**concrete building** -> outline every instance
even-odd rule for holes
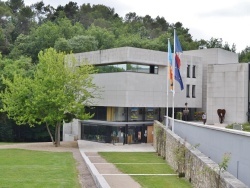
[[[104,50],[75,54],[79,62],[87,61],[97,67],[99,73],[94,75],[94,81],[101,89],[101,98],[94,100],[94,109],[89,110],[95,114],[93,119],[85,121],[76,120],[72,123],[64,125],[64,133],[67,135],[72,134],[76,135],[77,139],[85,139],[106,142],[134,143],[147,142],[152,142],[153,134],[152,128],[153,120],[158,120],[162,121],[167,112],[166,108],[168,107],[168,115],[172,117],[172,106],[173,96],[171,91],[168,92],[167,84],[168,74],[167,60],[168,54],[164,52],[127,47]],[[248,64],[238,64],[238,54],[231,52],[215,48],[217,49],[206,49],[186,51],[181,55],[181,67],[180,71],[184,85],[184,90],[180,90],[179,82],[175,82],[174,111],[174,116],[177,117],[177,112],[183,112],[186,106],[189,110],[186,120],[194,120],[195,113],[200,111],[207,112],[207,123],[210,124],[220,122],[217,114],[217,109],[226,109],[225,123],[230,123],[237,122],[241,123],[247,121],[248,103]],[[73,124],[77,124],[76,128],[72,128]]]

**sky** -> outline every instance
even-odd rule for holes
[[[145,0],[72,0],[70,1],[77,2],[78,6],[89,3],[92,5],[101,4],[113,8],[118,15],[124,18],[125,15],[130,12],[135,12],[137,16],[141,16],[150,15],[154,20],[157,16],[164,17],[167,22],[171,24],[177,22],[181,22],[184,28],[188,28],[190,33],[193,37],[193,40],[201,40],[199,39],[209,40],[212,38],[222,38],[223,44],[228,43],[231,47],[234,43],[236,46],[236,52],[240,52],[248,46],[250,47],[250,0],[173,0],[172,1],[166,0],[151,0],[153,1]],[[45,5],[49,4],[55,8],[59,5],[66,5],[70,0],[60,0],[61,1],[43,0]],[[30,5],[42,0],[24,0],[25,5]]]

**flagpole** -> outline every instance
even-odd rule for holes
[[[169,107],[168,103],[169,91],[169,81],[170,77],[169,72],[170,74],[169,70],[170,66],[169,57],[170,49],[169,51],[169,46],[172,47],[169,45],[170,43],[170,38],[168,38],[168,60],[167,73],[167,102],[166,117],[166,128],[168,128],[168,105]]]
[[[175,41],[176,34],[175,27],[174,29],[174,47],[173,60],[172,64],[173,72],[173,92],[172,107],[172,132],[174,132],[174,107],[175,97],[174,99],[175,95],[175,80],[174,82],[175,78],[175,61],[176,45],[176,39]]]

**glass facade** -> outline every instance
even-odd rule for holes
[[[154,74],[158,74],[158,66],[152,65],[145,65],[135,64],[127,63],[125,64],[120,64],[104,65],[100,65],[96,66],[97,72],[100,73],[104,73],[121,72],[130,72],[145,73]]]
[[[81,127],[81,139],[94,141],[108,143],[121,143],[126,144],[143,143],[152,142],[153,136],[153,121],[156,120],[163,121],[166,112],[166,108],[141,107],[96,107],[89,109],[95,114],[91,120],[92,121],[83,121]],[[101,121],[102,120],[98,118],[106,119]]]
[[[152,142],[153,138],[153,124],[149,125],[143,125],[145,124],[138,125],[134,125],[128,124],[124,126],[118,126],[102,125],[91,123],[83,122],[81,126],[81,139],[92,141],[107,143],[111,143],[116,144],[114,143],[130,144],[143,143]]]

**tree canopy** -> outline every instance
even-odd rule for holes
[[[172,23],[164,17],[157,16],[155,19],[149,15],[141,16],[134,12],[128,12],[123,18],[116,13],[114,8],[103,5],[92,5],[85,3],[80,5],[74,2],[70,1],[63,6],[54,7],[44,4],[41,0],[29,6],[25,5],[24,0],[12,0],[0,1],[0,72],[4,77],[5,81],[3,83],[3,77],[0,78],[0,92],[3,92],[7,84],[22,83],[24,88],[17,84],[16,88],[25,93],[32,90],[40,83],[35,79],[38,73],[36,68],[36,74],[33,72],[35,67],[46,66],[42,63],[44,57],[43,56],[48,53],[45,49],[54,48],[53,53],[57,53],[65,55],[71,52],[74,53],[128,46],[162,51],[166,51],[168,38],[173,39],[173,31],[175,27],[181,43],[183,50],[195,50],[201,47],[212,48],[220,48],[235,52],[236,48],[235,44],[229,44],[220,38],[212,38],[209,40],[194,40],[188,29],[180,22]],[[239,55],[239,62],[250,62],[250,53],[248,45]],[[0,114],[0,141],[2,136],[1,129],[7,122],[6,112]],[[27,121],[35,124],[35,122],[43,124],[41,118],[25,119],[23,115],[24,120],[18,119],[19,123],[23,123]],[[28,97],[34,97],[34,92],[30,92],[27,96],[22,96],[24,100]],[[40,89],[40,97],[45,97]],[[16,132],[13,130],[7,131],[4,127],[5,132]],[[45,86],[40,85],[45,93]],[[24,107],[33,101],[28,103],[24,103]],[[49,117],[45,117],[48,124]],[[47,58],[56,62],[56,59]],[[28,102],[28,99],[20,102]],[[3,102],[0,101],[0,108]],[[9,125],[15,124],[12,121]],[[12,139],[14,134],[9,136]],[[44,73],[45,78],[48,73]],[[34,88],[29,87],[34,84]],[[31,85],[27,84],[30,80]],[[49,96],[53,93],[47,93]],[[32,102],[38,101],[38,98]],[[29,109],[25,107],[24,111]]]
[[[60,5],[55,8],[49,5],[45,5],[42,0],[27,7],[22,0],[15,1],[9,0],[5,2],[0,1],[0,49],[3,55],[11,56],[9,58],[16,58],[21,55],[24,55],[32,58],[33,62],[38,62],[38,53],[42,50],[52,47],[56,47],[56,49],[76,52],[71,47],[66,45],[65,40],[69,43],[72,38],[81,36],[92,37],[96,43],[96,48],[85,48],[86,50],[105,49],[126,46],[165,51],[166,47],[162,47],[163,43],[160,39],[167,33],[172,38],[174,28],[176,28],[177,33],[182,44],[183,50],[190,50],[199,49],[200,46],[204,46],[207,48],[212,48],[216,47],[235,52],[237,47],[233,44],[231,45],[226,42],[223,42],[222,38],[212,38],[209,40],[194,40],[187,27],[186,29],[181,22],[170,23],[163,17],[158,16],[153,19],[149,14],[143,17],[138,15],[134,12],[127,13],[124,18],[120,17],[113,8],[102,5],[95,5],[85,4],[79,5],[75,2],[70,1],[64,6]],[[78,47],[77,52],[82,48]]]
[[[3,104],[2,112],[8,112],[8,117],[15,120],[19,125],[28,123],[31,127],[35,124],[42,124],[44,123],[48,126],[55,126],[56,130],[55,135],[55,144],[58,146],[60,142],[60,127],[63,121],[70,121],[74,118],[85,119],[89,118],[91,115],[85,112],[85,106],[91,104],[91,100],[97,92],[97,88],[93,83],[91,74],[95,72],[93,66],[85,63],[80,67],[76,66],[76,61],[74,57],[70,55],[65,56],[65,54],[61,52],[57,53],[55,49],[51,48],[40,52],[38,56],[39,58],[39,62],[32,77],[23,76],[22,74],[15,73],[13,79],[3,78],[3,82],[6,86],[5,90],[0,94]]]

